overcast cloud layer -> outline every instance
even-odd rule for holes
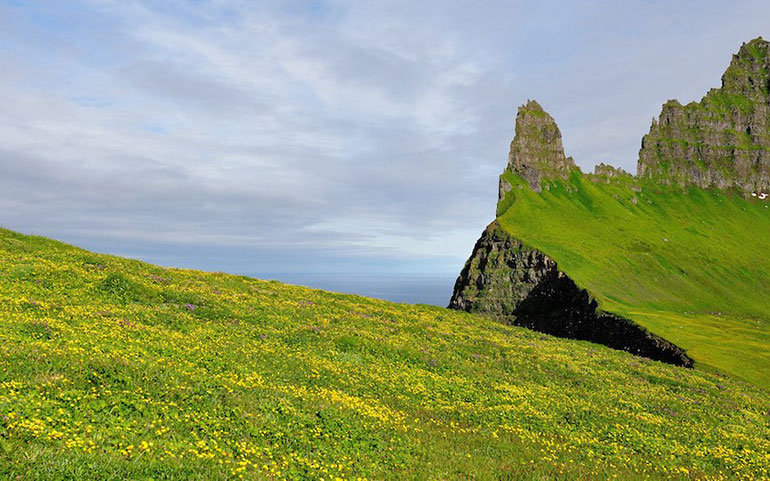
[[[710,1],[571,2],[343,1],[56,1],[0,1],[0,225],[23,232],[51,236],[89,248],[164,264],[248,273],[309,272],[458,272],[480,231],[493,219],[498,176],[505,165],[517,106],[536,98],[559,123],[567,151],[585,171],[602,161],[634,171],[640,140],[665,99],[696,100],[715,85],[741,42],[770,32],[770,3]]]

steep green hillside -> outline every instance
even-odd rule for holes
[[[487,479],[565,477],[579,478],[756,479],[770,477],[770,403],[765,392],[752,385],[704,371],[674,367],[585,342],[558,339],[460,312],[425,306],[403,305],[222,274],[160,268],[135,261],[89,253],[60,243],[0,229],[0,477],[8,479],[139,479],[296,478]],[[589,208],[607,215],[647,217],[676,214],[676,205],[664,208],[652,193],[642,193],[640,207],[605,207],[604,198],[622,187],[580,186],[585,195],[564,197],[558,187],[542,194],[578,212]],[[764,212],[745,202],[720,197],[697,199],[666,194],[673,202],[721,205],[725,213],[765,221]],[[548,209],[540,196],[517,190],[517,205],[532,206],[509,214]],[[747,319],[763,306],[760,301],[720,311]],[[747,283],[760,268],[745,262],[746,277],[713,269],[730,282]],[[564,263],[588,255],[586,249],[564,250]],[[648,306],[665,306],[665,297],[652,292],[645,298]],[[632,258],[629,265],[655,273],[667,272]],[[674,227],[665,234],[679,250],[682,239]],[[698,289],[681,280],[683,292],[698,294]],[[648,263],[674,262],[661,253]],[[714,220],[696,230],[720,229]],[[710,256],[736,255],[715,250]],[[759,280],[753,286],[767,294]],[[642,237],[652,245],[653,233]]]
[[[682,189],[636,180],[629,176],[608,177],[584,176],[575,170],[567,181],[549,180],[541,193],[533,192],[522,178],[509,171],[502,176],[513,188],[500,203],[500,223],[511,235],[552,257],[562,270],[599,300],[603,309],[623,315],[650,329],[654,333],[686,349],[699,367],[710,366],[770,388],[770,211],[769,202],[714,190]]]

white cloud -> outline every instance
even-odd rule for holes
[[[81,3],[37,2],[31,5],[0,4],[0,105],[0,225],[135,252],[158,262],[162,245],[195,244],[213,255],[222,248],[248,249],[256,259],[279,250],[333,266],[343,256],[391,259],[412,269],[415,259],[440,260],[448,271],[459,268],[481,229],[493,218],[497,176],[505,165],[517,105],[535,97],[554,115],[564,135],[566,148],[584,169],[609,160],[633,171],[640,139],[660,104],[668,98],[697,99],[714,84],[741,41],[763,33],[770,6],[748,1],[741,8],[716,2],[644,3],[627,2],[551,3],[532,6],[530,2],[252,2],[248,1],[156,2],[101,0]]]

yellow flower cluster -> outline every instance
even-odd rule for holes
[[[228,275],[159,268],[134,261],[96,255],[61,244],[0,231],[0,475],[44,472],[51,477],[72,478],[85,465],[99,477],[145,478],[270,479],[488,478],[497,475],[514,478],[622,478],[765,479],[770,476],[770,403],[764,392],[747,384],[707,372],[677,368],[583,342],[561,340],[475,316],[424,306],[409,306]]]

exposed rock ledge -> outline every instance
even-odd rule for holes
[[[477,242],[456,283],[449,307],[454,309],[488,314],[507,322],[557,336],[592,341],[648,358],[691,368],[694,362],[681,348],[655,335],[628,319],[600,310],[596,300],[558,269],[556,262],[539,251],[525,246],[507,232],[495,221],[490,224]]]

